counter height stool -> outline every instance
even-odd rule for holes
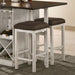
[[[64,44],[64,40],[65,34],[64,36],[65,28],[65,24],[64,26],[65,20],[62,18],[58,18],[50,17],[48,18],[48,22],[50,29],[50,42],[51,46],[50,50],[51,48],[50,53],[50,57],[51,59],[50,64],[53,65],[54,65],[54,50],[60,50],[62,53],[63,60],[65,61],[65,57]],[[62,46],[60,47],[58,47],[54,48],[54,44],[52,43],[54,43],[53,36],[53,28],[56,27],[60,27],[61,25],[62,33],[61,38],[63,39],[61,40],[62,44],[61,42]],[[44,18],[37,18],[39,19],[35,19],[35,21],[42,22],[44,22]]]
[[[48,29],[49,25],[46,23],[42,22],[28,21],[26,22],[19,23],[14,26],[15,30],[15,69],[18,69],[18,62],[19,60],[26,61],[30,62],[28,61],[32,62],[32,72],[36,72],[36,64],[37,58],[38,56],[43,57],[44,56],[45,57],[44,62],[45,67],[48,68],[49,66],[49,62],[48,49]],[[17,33],[19,33],[19,32],[23,33],[23,32],[29,35],[31,34],[32,36],[31,40],[32,38],[32,45],[31,58],[24,58],[19,56],[20,53],[25,52],[27,52],[28,49],[29,52],[29,45],[27,49],[27,50],[22,51],[24,50],[21,51],[23,52],[19,52],[17,46],[18,48],[17,40],[18,42],[17,37],[18,39]],[[45,41],[44,52],[40,53],[37,54],[36,49],[36,41],[39,41],[37,40],[36,39],[36,34],[39,33],[42,32],[44,32],[45,39],[44,43]]]

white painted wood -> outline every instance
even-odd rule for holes
[[[29,59],[23,58],[18,57],[18,60],[28,61],[31,62],[33,60]]]
[[[14,48],[15,44],[15,38],[14,25],[14,9],[12,9],[11,16],[11,20],[12,32],[13,37],[12,42],[13,40],[12,45],[13,55],[13,59],[15,55],[15,46]]]
[[[38,44],[39,47],[44,46],[44,44]]]
[[[12,61],[14,61],[13,57],[11,56],[9,50],[8,52],[8,48],[12,43],[12,39],[10,42],[6,43],[3,43],[0,39],[0,45],[5,49],[3,49],[1,53],[0,51],[0,55],[2,55],[4,51],[5,52],[9,55],[9,56]],[[11,48],[10,51],[12,52]]]
[[[61,39],[62,47],[62,57],[65,62],[65,27],[64,23],[62,27],[61,25],[62,30],[61,28],[61,35],[62,41]]]
[[[14,24],[21,22],[27,21],[27,18],[28,10],[22,9],[0,9],[0,10],[4,11],[2,10],[10,10],[10,11],[14,10],[14,18],[15,16],[14,20]],[[8,12],[3,13],[5,12],[0,12],[0,18],[1,16],[0,21],[0,32],[1,32],[6,29],[7,29],[7,22],[9,14],[7,14]],[[35,10],[33,15],[35,20],[37,17],[38,19],[39,15],[38,10]],[[29,20],[29,19],[28,18],[28,20]],[[2,22],[3,22],[3,23],[2,24]]]
[[[51,59],[50,62],[51,65],[54,65],[54,50],[58,50],[62,52],[62,57],[65,62],[65,37],[64,39],[65,35],[65,29],[64,24],[58,24],[60,25],[55,25],[50,27],[50,38],[51,42],[50,40],[51,45],[52,46],[48,48],[51,49],[50,56]],[[54,42],[53,39],[53,35],[54,37],[53,32],[53,28],[56,27],[61,27],[61,39],[62,37],[61,42],[61,46],[57,47],[54,47],[53,42]],[[46,17],[44,20],[46,22],[47,22],[46,18],[47,18],[47,15],[45,15]],[[38,34],[40,35],[44,35],[44,33],[42,34]],[[47,8],[45,12],[47,13]],[[44,45],[39,45],[42,46]]]
[[[61,51],[63,47],[61,46],[57,47],[59,46],[55,47],[54,46],[54,50],[56,50]],[[50,46],[49,49],[51,49]]]
[[[49,32],[47,27],[46,36],[46,57],[47,63],[46,61],[47,65],[46,67],[49,68],[49,37],[48,39]]]
[[[36,39],[36,47],[37,45],[36,49],[39,50],[39,34],[35,35],[37,36]]]
[[[43,52],[41,52],[36,55],[38,57],[45,57],[46,53],[45,51]]]
[[[11,17],[11,22],[13,23],[11,25],[9,24],[11,27],[10,28],[12,27],[13,30],[13,35],[14,35],[14,30],[13,27],[15,23],[17,23],[22,21],[26,21],[27,18],[26,14],[29,14],[29,13],[27,13],[28,12],[28,10],[22,10],[22,13],[21,14],[19,9],[16,10],[16,9],[9,10],[9,9],[2,9],[2,10],[0,9],[1,12],[0,15],[1,13],[4,13],[2,14],[3,16],[2,17],[4,16],[6,18],[5,15],[7,15],[7,14],[5,14],[4,14],[9,12]],[[14,40],[15,37],[12,38],[9,38],[9,37],[1,37],[2,39],[13,40],[12,48],[13,47],[12,51],[13,50],[13,58],[14,58],[15,54],[14,54],[15,52],[14,52],[14,41],[16,41]],[[36,13],[38,10],[37,11],[35,10],[35,13],[33,15],[35,15],[34,18],[37,18],[38,17],[38,13],[37,13],[37,16]],[[3,29],[2,28],[0,30],[4,30],[4,29],[7,29],[5,28],[6,26],[5,24],[4,27],[3,27],[3,24],[1,25],[0,26],[3,27]],[[20,16],[20,20],[18,16]],[[24,13],[25,13],[25,16],[24,16]],[[29,21],[29,18],[28,18]],[[2,18],[4,20],[3,18]],[[24,12],[23,12],[24,11]],[[20,14],[19,13],[20,13]],[[22,14],[23,13],[23,14]],[[4,15],[5,14],[5,15]],[[9,16],[9,15],[8,15]],[[21,16],[20,15],[21,15]],[[31,15],[32,16],[32,15]],[[26,16],[26,17],[25,16]],[[25,17],[25,18],[24,18]],[[23,37],[23,36],[22,36]],[[2,65],[3,65],[3,64]],[[7,65],[8,66],[8,65]]]
[[[29,19],[30,21],[34,21],[34,10],[29,10]]]
[[[26,19],[28,20],[25,21],[29,21],[30,19],[30,10],[27,10],[27,15]]]
[[[27,50],[21,50],[17,53],[19,54],[28,53],[29,52],[28,48]]]
[[[44,22],[48,23],[48,8],[45,8],[44,11]]]
[[[6,59],[0,58],[0,65],[10,66],[13,67],[14,65],[12,60],[8,60]]]
[[[53,41],[54,43],[53,37],[54,39],[53,34],[53,26],[51,26],[50,29],[50,40],[51,48],[50,52],[51,50],[50,55],[50,64],[53,65],[54,65],[54,48]]]
[[[19,33],[24,33],[28,34],[27,38],[28,38],[26,43],[28,43],[25,45],[29,45],[26,47],[29,49],[28,52],[30,50],[31,52],[29,52],[32,57],[32,58],[28,56],[28,58],[20,57],[18,57],[19,52],[18,51],[18,46],[16,42],[17,42],[19,41],[15,41],[15,45],[16,43],[15,48],[15,66],[16,68],[14,69],[19,69],[17,68],[18,66],[18,61],[17,60],[29,61],[28,62],[28,63],[32,61],[32,72],[36,72],[36,63],[37,57],[41,56],[39,57],[45,57],[45,60],[46,68],[50,67],[49,66],[49,61],[48,48],[48,32],[47,28],[43,29],[34,31],[27,30],[15,29],[15,37],[16,39],[14,40],[17,40],[17,35],[16,37],[17,33],[21,32]],[[42,30],[42,32],[46,32],[45,35],[45,49],[44,53],[42,53],[36,54],[36,49],[37,51],[36,46],[36,41],[39,41],[37,40],[36,39],[36,34],[40,33]],[[29,47],[30,47],[29,43],[30,43],[29,39],[30,35],[29,37],[30,33],[32,36],[32,46],[31,44],[32,48],[32,52],[30,49]],[[24,50],[19,50],[22,51],[24,52]],[[16,51],[16,49],[17,49],[17,50]],[[27,51],[26,50],[26,52],[27,52]],[[17,53],[16,54],[16,52],[17,52]],[[21,52],[20,51],[20,53],[21,53]]]
[[[0,39],[4,39],[11,40],[13,39],[13,36],[9,37],[11,36],[4,36],[0,35]]]
[[[10,36],[5,37],[1,35],[0,34],[0,39],[8,40],[10,40],[9,44],[8,42],[7,44],[6,42],[1,45],[5,48],[4,49],[1,53],[2,54],[5,50],[9,56],[12,60],[10,61],[12,61],[11,65],[12,64],[14,60],[13,55],[11,56],[7,48],[13,43],[13,36],[10,37]],[[8,29],[11,29],[12,27],[12,22],[11,24],[12,20],[11,18],[12,18],[11,12],[12,14],[12,10],[7,9],[3,9],[1,10],[0,11],[3,12],[8,13],[9,14],[8,19]],[[9,65],[7,64],[8,67],[10,65],[10,62],[8,60],[4,59],[0,61],[2,62],[7,61],[8,64],[9,62]],[[5,65],[5,63],[2,63],[2,65]],[[9,50],[14,51],[12,49]],[[1,41],[2,40],[0,40],[0,41]],[[6,44],[6,45],[5,46],[5,44]],[[12,47],[13,47],[13,46],[12,45]],[[12,54],[13,54],[13,53],[12,52]]]
[[[48,36],[46,32],[45,36],[43,33],[44,37],[44,44],[45,54],[46,52],[45,57],[44,64],[47,69],[49,67],[48,60],[49,62],[48,53],[48,40],[47,42],[48,38],[47,36]],[[48,23],[48,8],[45,8],[44,11],[44,22]],[[39,32],[38,37],[40,34]]]
[[[32,47],[31,40],[31,35],[29,34],[27,34],[26,38],[27,36],[27,42],[28,54],[28,59],[31,59],[31,55],[32,51],[31,52]],[[32,62],[28,62],[29,66],[31,63]]]
[[[34,21],[34,10],[29,10],[29,21]],[[31,54],[32,48],[32,39],[31,41],[32,38],[30,34],[28,37],[29,38],[28,43],[29,41],[28,45],[29,43],[28,47],[29,46],[28,48],[30,49],[29,53]],[[31,64],[31,62],[28,62],[28,64]],[[30,58],[31,58],[30,54],[29,57]],[[33,33],[33,32],[32,31],[32,33]]]
[[[64,46],[65,48],[65,42],[64,44],[65,40],[64,42],[65,38],[64,39],[65,35],[64,32],[65,34],[65,28],[64,24],[60,24],[57,26],[55,25],[56,26],[52,26],[50,27],[50,31],[51,37],[50,35],[51,41],[51,65],[54,65],[54,50],[57,49],[55,50],[59,49],[62,53],[62,57],[65,62],[65,51]],[[54,47],[53,44],[53,29],[54,27],[58,27],[59,26],[61,26],[61,39],[62,37],[61,42],[61,47]]]
[[[46,28],[38,30],[35,30],[35,32],[34,31],[30,30],[31,31],[27,30],[24,30],[16,29],[16,31],[21,32],[29,33],[32,34],[33,32],[36,33],[38,33],[46,31]]]
[[[32,64],[32,72],[36,72],[36,34],[34,33],[32,33],[32,61],[33,59]]]
[[[18,39],[17,34],[17,30],[15,28],[15,69],[18,69],[18,49],[17,46],[18,48],[17,43],[17,37]]]
[[[49,33],[48,35],[48,27],[46,31],[45,30],[44,39],[44,50],[46,54],[45,53],[45,57],[44,64],[46,68],[49,68],[49,58],[48,45],[49,40],[48,42],[49,39],[48,38]]]

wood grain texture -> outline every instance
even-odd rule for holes
[[[45,8],[57,6],[66,5],[68,3],[58,2],[50,2],[38,1],[26,2],[15,2],[17,3],[11,2],[9,1],[8,3],[8,1],[6,2],[7,4],[3,6],[4,5],[0,5],[0,8],[12,8],[25,9],[32,10]],[[1,0],[0,2],[1,4]],[[14,6],[14,4],[15,4],[15,5]]]

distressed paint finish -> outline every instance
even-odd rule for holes
[[[22,9],[14,9],[14,24],[18,23],[19,22],[27,21],[27,16],[28,10]],[[6,12],[5,13],[1,12],[0,13],[0,32],[3,30],[7,29],[8,19],[9,14]],[[39,13],[37,9],[36,11],[35,9],[34,18],[38,18],[39,17]]]

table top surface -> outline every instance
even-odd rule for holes
[[[2,5],[0,0],[0,8],[12,8],[23,9],[27,9],[32,10],[45,8],[59,6],[68,4],[64,2],[55,2],[49,1],[51,2],[43,1],[33,1],[29,3],[27,2],[6,2],[6,5]]]

